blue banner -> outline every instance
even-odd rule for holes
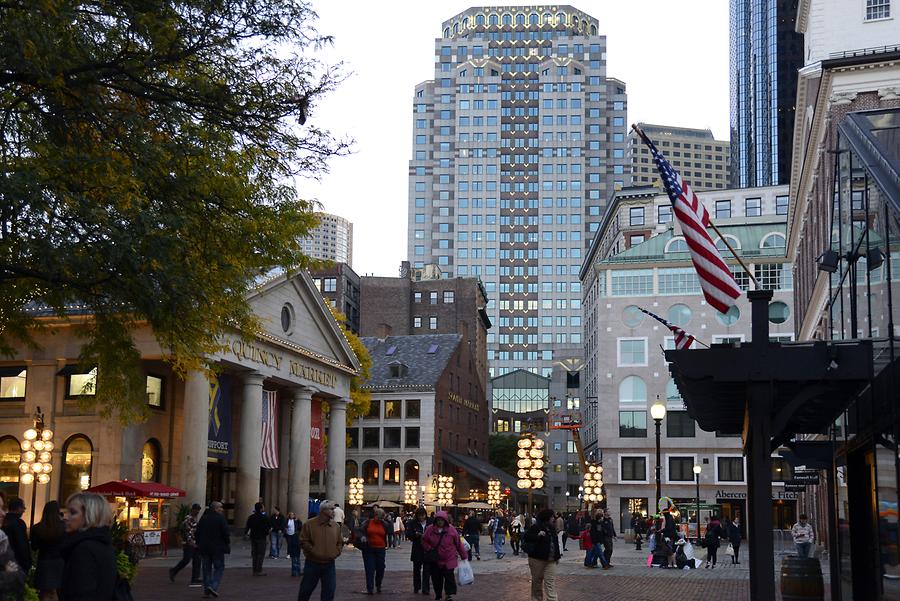
[[[215,458],[221,461],[228,461],[232,459],[232,382],[227,376],[221,375],[210,379],[209,403],[208,458]]]

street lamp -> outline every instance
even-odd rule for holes
[[[360,506],[363,504],[364,490],[364,482],[363,478],[350,478],[349,483],[347,504],[351,506]]]
[[[603,496],[601,493],[603,484],[602,477],[603,468],[595,464],[588,464],[587,469],[583,476],[583,485],[581,488],[584,500],[589,503],[589,511],[591,508],[590,503],[602,502]]]
[[[666,414],[666,408],[664,404],[660,402],[657,394],[657,401],[650,409],[651,416],[655,423],[656,455],[656,494],[657,506],[661,497],[661,424]]]
[[[518,473],[517,487],[528,490],[528,514],[533,512],[532,491],[541,489],[544,485],[544,443],[543,439],[536,437],[530,432],[524,432],[517,443],[518,450],[517,455],[518,459],[517,463]]]
[[[417,505],[417,497],[418,481],[414,480],[406,480],[404,483],[404,503],[410,505]]]
[[[500,499],[501,495],[500,490],[500,481],[497,479],[490,479],[488,482],[487,500],[490,505],[495,508],[500,505]]]
[[[21,462],[19,466],[20,475],[20,482],[25,485],[33,483],[31,506],[31,524],[33,527],[35,514],[36,488],[38,483],[43,484],[49,483],[52,470],[52,459],[51,452],[55,446],[52,441],[53,435],[52,430],[44,428],[44,417],[37,406],[33,420],[33,427],[26,430],[23,435]]]
[[[454,483],[454,478],[451,476],[445,476],[441,475],[438,476],[437,489],[437,504],[440,506],[447,506],[452,504],[452,499]]]
[[[693,473],[695,474],[696,486],[696,511],[697,537],[697,544],[700,545],[700,492],[699,487],[702,468],[699,464],[693,465]]]

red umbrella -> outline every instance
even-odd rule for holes
[[[150,498],[167,498],[182,497],[186,496],[186,492],[180,489],[152,482],[135,482],[127,480],[113,481],[89,488],[86,492],[91,492],[106,496],[111,496],[131,498],[139,497]]]

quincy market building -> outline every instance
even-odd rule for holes
[[[64,500],[72,493],[113,480],[161,483],[183,489],[188,494],[176,503],[224,501],[229,519],[241,523],[259,499],[306,518],[310,481],[321,483],[324,464],[322,409],[327,403],[333,425],[324,472],[325,496],[343,504],[345,475],[345,417],[351,378],[360,370],[358,361],[307,274],[281,275],[260,285],[248,299],[264,330],[254,336],[226,335],[223,353],[210,358],[220,370],[210,379],[205,372],[190,372],[184,382],[171,371],[150,328],[138,328],[134,335],[146,379],[149,417],[144,423],[123,427],[114,419],[104,419],[79,407],[79,396],[86,382],[102,386],[102,373],[77,366],[83,340],[77,336],[71,322],[90,317],[73,315],[68,322],[47,316],[48,331],[38,334],[39,350],[22,347],[17,357],[0,360],[0,490],[30,502],[33,486],[37,486],[35,505],[39,510],[48,499]],[[52,472],[49,484],[20,484],[18,468],[23,432],[31,426],[37,407],[45,414],[45,427],[53,430]],[[262,426],[264,403],[274,392],[277,435],[271,460],[278,468],[262,469]],[[168,524],[167,516],[140,516],[142,520],[151,518],[159,527]]]

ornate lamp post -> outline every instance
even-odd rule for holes
[[[452,504],[453,500],[454,477],[439,475],[437,483],[437,504],[440,506],[447,506]]]
[[[658,505],[661,494],[661,424],[666,414],[666,408],[664,404],[659,401],[657,396],[657,401],[650,409],[651,416],[655,423],[656,457],[656,468],[655,472],[656,490],[656,499],[654,505]]]
[[[603,467],[595,464],[588,464],[587,469],[583,476],[583,484],[582,488],[584,501],[588,502],[588,511],[592,509],[592,504],[602,502],[603,499],[602,490],[603,483],[602,476]]]
[[[363,478],[350,478],[349,482],[347,504],[351,506],[360,506],[363,504],[364,492],[364,482]]]
[[[417,505],[418,481],[414,480],[406,480],[404,483],[404,503],[410,505]]]
[[[496,479],[489,479],[488,484],[487,501],[491,506],[495,508],[500,505],[501,494],[500,489],[500,481]]]
[[[44,428],[44,417],[37,406],[34,416],[33,427],[25,431],[23,435],[21,462],[19,466],[20,475],[20,482],[27,485],[33,483],[31,506],[31,523],[33,527],[35,514],[36,488],[38,483],[45,484],[49,483],[52,470],[52,459],[51,452],[54,447],[52,440],[53,436],[52,430]]]
[[[530,432],[524,432],[517,443],[518,449],[517,453],[518,459],[517,465],[518,469],[517,474],[518,478],[517,487],[528,490],[528,514],[531,515],[533,510],[533,490],[540,490],[544,485],[544,441]]]
[[[699,487],[700,483],[700,475],[703,468],[698,464],[693,466],[693,473],[695,474],[696,488],[696,513],[697,533],[696,537],[698,546],[700,543],[700,526],[701,522],[700,517],[700,491]]]

